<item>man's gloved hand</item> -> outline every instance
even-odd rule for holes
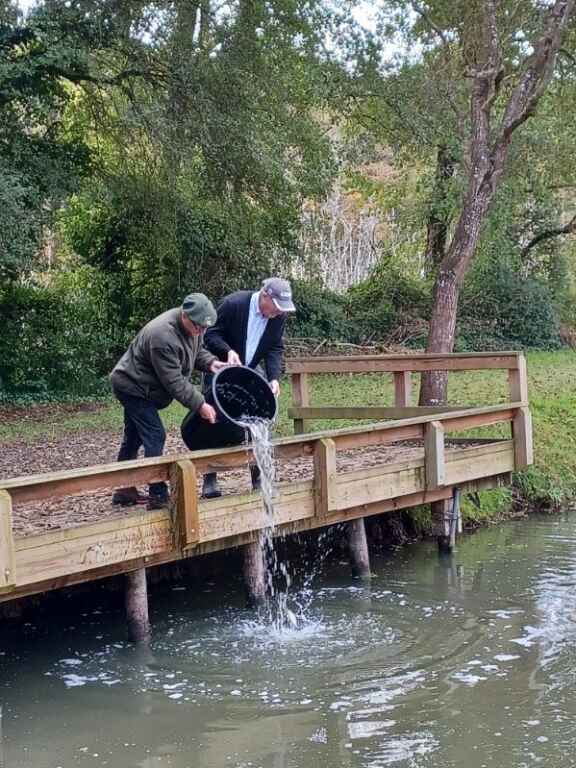
[[[231,349],[228,353],[227,358],[227,363],[230,365],[242,365],[240,357],[237,352]]]
[[[217,419],[217,415],[216,411],[212,406],[205,402],[199,408],[198,412],[202,419],[206,420],[212,424],[216,423]]]

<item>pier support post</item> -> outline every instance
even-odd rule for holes
[[[265,556],[264,547],[260,537],[256,541],[246,544],[243,549],[243,570],[248,604],[252,606],[262,605],[266,598],[266,579]]]
[[[457,534],[462,532],[462,525],[460,509],[460,502],[461,490],[456,486],[453,490],[452,500],[444,500],[436,502],[432,505],[432,518],[433,530],[437,537],[438,549],[440,554],[451,554],[455,547]]]
[[[350,556],[351,566],[353,575],[363,579],[369,579],[371,575],[370,568],[369,551],[367,541],[364,518],[360,518],[347,523],[346,531]]]
[[[143,568],[126,574],[126,582],[125,601],[129,641],[137,643],[147,643],[150,637],[150,624],[149,620],[146,569]]]

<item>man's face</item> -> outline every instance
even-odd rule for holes
[[[197,324],[190,320],[186,314],[182,311],[181,318],[181,322],[183,327],[187,334],[193,337],[201,336],[205,333],[206,329],[205,327]]]
[[[265,293],[261,290],[259,300],[260,310],[263,316],[270,319],[275,318],[283,314],[281,310],[279,310],[272,299]]]

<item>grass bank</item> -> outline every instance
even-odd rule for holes
[[[535,466],[516,477],[514,489],[482,494],[481,510],[467,502],[464,513],[470,518],[492,517],[515,504],[543,508],[549,507],[572,500],[576,495],[576,354],[571,351],[528,353],[529,392],[534,426]],[[71,432],[110,432],[112,440],[119,440],[122,427],[122,410],[115,401],[102,404],[88,403],[78,409],[52,407],[32,408],[24,412],[6,414],[0,424],[0,442],[5,450],[10,450],[10,441],[34,442],[62,437]],[[383,374],[349,375],[313,376],[311,391],[313,405],[384,405],[393,403],[392,378]],[[450,374],[449,401],[461,405],[488,405],[506,401],[508,393],[506,371],[482,371]],[[291,396],[289,384],[286,380],[282,386],[278,431],[280,435],[291,434],[293,425],[286,419]],[[186,411],[176,403],[164,411],[164,420],[168,428],[178,429]],[[311,429],[337,428],[362,422],[332,421],[317,421],[310,424]],[[497,435],[497,428],[490,428],[490,435]]]

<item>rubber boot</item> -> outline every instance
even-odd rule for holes
[[[253,491],[257,491],[261,490],[261,473],[259,468],[256,464],[250,465],[250,470],[252,486]]]
[[[218,486],[217,477],[217,473],[213,472],[204,474],[203,478],[202,493],[202,498],[211,499],[220,497],[222,494]]]

